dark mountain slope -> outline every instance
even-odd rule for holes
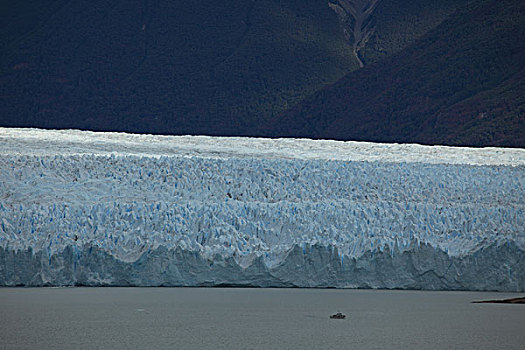
[[[470,0],[245,0],[205,1],[127,0],[83,2],[78,0],[5,0],[0,5],[0,125],[126,131],[139,133],[282,136],[479,145],[524,145],[523,55],[524,13],[520,0],[472,1],[455,14],[455,9]],[[357,27],[355,18],[340,11],[349,4],[374,7]],[[355,30],[361,31],[361,43],[355,44]],[[357,71],[359,61],[364,62],[365,68]],[[348,73],[344,80],[329,86]],[[296,104],[290,113],[282,113]]]
[[[6,0],[1,3],[0,54],[0,126],[30,126],[56,128],[74,128],[174,134],[259,135],[266,133],[274,116],[358,67],[358,61],[353,53],[355,21],[352,17],[340,18],[335,11],[341,3],[377,4],[368,21],[361,24],[373,35],[361,43],[358,56],[367,64],[399,51],[444,20],[455,8],[466,0],[420,0],[408,2],[399,0],[316,0],[164,1],[160,0],[102,1],[88,3],[76,0]]]
[[[332,86],[325,89],[276,119],[276,129],[269,133],[291,136],[396,142],[415,142],[431,144],[525,146],[525,100],[524,96],[525,28],[525,3],[518,0],[484,0],[471,2],[405,50],[395,55],[350,74]]]
[[[410,1],[402,0],[329,0],[329,7],[336,12],[348,39],[356,50],[355,54],[365,64],[370,64],[402,50],[442,22],[457,9],[466,4],[468,0],[414,0]]]
[[[45,2],[30,0],[8,0],[2,4],[2,20],[0,70],[0,126],[27,126],[164,133],[221,134],[245,134],[259,124],[322,87],[335,81],[358,66],[334,13],[323,0],[246,0],[202,1],[122,0],[85,2],[77,0]]]

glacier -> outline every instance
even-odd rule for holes
[[[222,286],[366,288],[525,291],[525,149],[454,147],[296,139],[272,139],[229,137],[140,135],[66,130],[0,128],[0,286]]]

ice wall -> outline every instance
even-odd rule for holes
[[[478,149],[301,140],[273,140],[240,138],[180,137],[0,128],[0,285],[228,285],[453,289],[524,291],[525,287],[525,151],[518,149]],[[364,160],[369,152],[371,161]]]

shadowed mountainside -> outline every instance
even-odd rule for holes
[[[46,2],[35,0],[8,0],[1,3],[0,54],[0,126],[66,128],[143,133],[332,138],[336,139],[473,145],[524,146],[524,72],[521,64],[524,60],[524,5],[519,1],[419,0],[410,2],[399,0],[300,0],[183,1],[148,0],[83,2],[76,0],[57,0]]]
[[[277,130],[271,133],[286,136],[300,135],[305,137],[353,140],[484,146],[489,145],[525,147],[525,67],[525,46],[522,39],[525,35],[525,3],[514,0],[486,0],[479,2],[472,2],[425,35],[412,45],[397,54],[350,74],[333,85],[321,91],[276,119]]]
[[[49,5],[27,0],[20,2],[8,1],[3,20],[6,24],[2,34],[1,77],[1,126],[30,126],[182,134],[243,134],[270,116],[281,112],[301,99],[358,67],[336,17],[324,1],[315,0],[167,1],[142,0],[138,1],[56,1]]]

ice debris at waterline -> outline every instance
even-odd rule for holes
[[[134,135],[128,134],[0,128],[0,285],[214,286],[218,285],[446,289],[525,291],[525,149],[483,148],[485,149],[288,139],[272,139]]]

